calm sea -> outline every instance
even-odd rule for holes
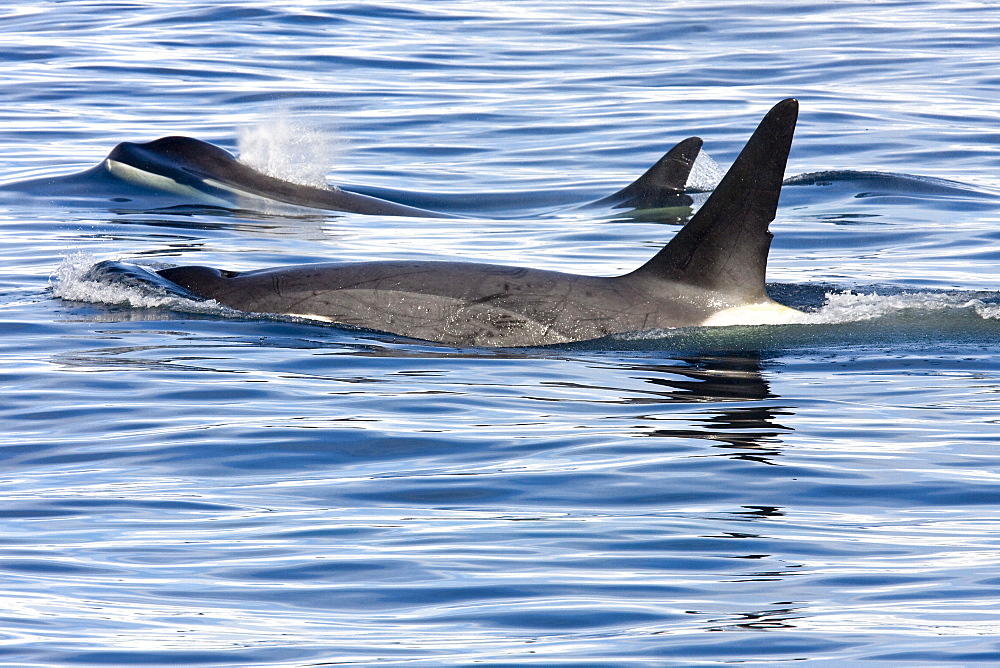
[[[0,211],[0,663],[13,666],[124,665],[200,666],[439,665],[997,664],[1000,658],[1000,8],[996,1],[528,2],[262,2],[7,0],[0,9],[0,182],[68,174],[94,166],[118,143],[181,133],[214,142],[291,177],[428,193],[474,214],[460,221],[183,208],[157,211],[99,197],[3,193]],[[683,137],[701,136],[707,156],[725,170],[768,107],[791,95],[803,105],[772,246],[769,278],[778,297],[819,309],[811,325],[658,331],[568,346],[520,350],[458,349],[374,333],[181,308],[82,281],[86,268],[107,258],[150,265],[204,264],[242,270],[324,260],[465,259],[603,275],[626,272],[648,259],[678,228],[571,206],[622,188]]]

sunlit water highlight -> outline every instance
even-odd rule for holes
[[[116,144],[181,133],[217,143],[261,170],[296,180],[419,192],[472,217],[458,222],[166,205],[126,193],[0,192],[0,451],[3,463],[0,499],[0,662],[11,666],[146,665],[304,666],[337,663],[431,665],[851,665],[991,665],[1000,660],[998,603],[1000,248],[996,3],[884,3],[683,2],[667,5],[384,3],[331,6],[296,3],[8,3],[0,12],[0,59],[4,63],[0,181],[73,174],[98,164]],[[706,140],[694,189],[710,189],[768,107],[791,95],[803,106],[773,240],[768,280],[775,299],[807,311],[805,324],[666,330],[538,349],[463,349],[322,325],[238,313],[152,289],[84,278],[106,259],[150,267],[194,263],[243,270],[316,261],[414,258],[485,261],[596,275],[623,273],[644,263],[677,229],[674,221],[578,207],[622,188],[684,136]]]

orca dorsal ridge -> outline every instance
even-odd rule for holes
[[[617,208],[648,209],[671,205],[679,195],[683,194],[692,168],[702,146],[702,140],[696,136],[681,141],[672,148],[641,176],[626,187],[593,203],[597,205],[610,205]]]
[[[748,302],[766,300],[765,273],[771,237],[768,226],[775,217],[785,168],[793,137],[798,111],[798,101],[790,98],[777,103],[765,116],[721,182],[691,219],[658,254],[633,273],[713,291],[730,300]]]

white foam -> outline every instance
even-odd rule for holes
[[[972,309],[981,317],[991,319],[1000,318],[1000,305],[985,303],[979,299],[971,299],[961,294],[916,292],[891,295],[866,294],[847,291],[826,294],[826,304],[816,312],[809,314],[808,322],[814,324],[832,324],[870,320],[906,310],[939,311],[961,309]]]
[[[267,175],[295,183],[316,187],[327,186],[326,176],[339,149],[339,142],[330,134],[302,120],[293,118],[289,110],[282,110],[252,126],[240,128],[238,132],[239,161]]]
[[[1000,304],[990,303],[988,304],[980,302],[973,305],[975,312],[984,319],[1000,319]]]
[[[90,271],[96,263],[96,258],[85,253],[77,253],[64,259],[58,268],[51,282],[53,296],[72,301],[118,305],[124,305],[139,309],[164,307],[191,312],[214,312],[220,309],[216,302],[202,302],[167,293],[159,293],[151,289],[117,283],[94,280],[90,277]]]

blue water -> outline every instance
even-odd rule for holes
[[[96,165],[116,143],[182,133],[264,158],[297,176],[483,202],[481,215],[464,221],[188,209],[157,211],[8,194],[0,199],[0,663],[19,666],[93,665],[308,666],[334,663],[440,665],[994,664],[1000,661],[1000,160],[1000,6],[993,2],[672,2],[620,7],[582,0],[556,3],[11,2],[0,9],[0,181],[69,174]],[[773,290],[787,301],[820,304],[812,324],[663,331],[558,347],[514,350],[458,349],[374,333],[184,308],[86,284],[85,268],[106,259],[147,264],[205,264],[241,270],[333,259],[467,259],[605,275],[631,270],[649,258],[678,228],[563,205],[606,195],[630,182],[684,136],[702,136],[707,155],[725,169],[769,106],[790,95],[803,105],[787,176],[832,172],[785,187],[768,270]]]

